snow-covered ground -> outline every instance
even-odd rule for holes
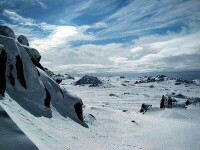
[[[9,115],[29,138],[33,141],[38,148],[44,150],[53,149],[82,150],[100,150],[149,149],[189,149],[196,150],[200,149],[200,105],[190,105],[187,109],[183,108],[166,108],[161,110],[159,107],[162,95],[170,94],[175,91],[176,95],[180,93],[188,97],[200,97],[200,86],[192,84],[184,85],[185,84],[176,85],[174,84],[175,80],[168,80],[163,82],[159,82],[135,84],[136,79],[132,78],[106,77],[102,78],[107,84],[98,87],[78,86],[74,86],[72,83],[78,80],[78,78],[65,80],[61,83],[64,88],[77,95],[82,99],[85,106],[84,111],[85,120],[88,124],[88,128],[82,126],[67,118],[62,117],[59,113],[52,108],[53,117],[51,119],[43,117],[35,117],[19,106],[16,102],[12,100],[6,95],[5,99],[0,101],[0,105],[4,108]],[[144,114],[139,113],[142,103],[147,103],[152,105],[152,108]],[[176,98],[178,103],[185,102],[187,99]]]
[[[36,150],[38,149],[34,144],[21,130],[13,121],[5,111],[5,109],[4,111],[0,105],[0,121],[1,119],[0,127],[0,131],[1,135],[0,138],[0,149],[3,150],[27,149],[28,150]]]

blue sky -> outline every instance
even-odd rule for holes
[[[55,71],[70,73],[83,73],[128,72],[168,71],[177,71],[200,70],[200,2],[199,0],[86,0],[8,0],[0,0],[0,23],[8,26],[14,30],[17,36],[21,34],[25,35],[29,40],[30,46],[37,49],[42,54],[42,64]]]

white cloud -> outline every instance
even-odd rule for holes
[[[135,47],[129,51],[132,53],[136,53],[141,51],[145,49],[144,48],[140,46],[136,46],[138,47]]]
[[[61,65],[54,68],[53,67],[54,71],[58,72],[62,71],[64,74],[64,72],[69,73],[83,73],[81,74],[88,73],[94,73],[97,69],[104,68],[105,66],[101,64],[72,64],[68,65]]]
[[[39,5],[43,8],[47,9],[48,8],[46,4],[45,4],[40,0],[9,0],[11,1],[5,0],[1,0],[0,3],[0,5],[7,5],[13,7],[14,6],[18,3],[23,3],[23,5],[29,6],[29,5],[33,6],[34,5]]]
[[[58,50],[67,44],[69,44],[70,38],[73,36],[78,34],[76,27],[70,26],[57,26],[53,29],[55,30],[51,32],[51,34],[44,38],[40,39],[39,38],[33,39],[30,41],[30,45],[35,48],[39,50],[40,52],[51,49],[54,48],[52,49]]]
[[[92,35],[82,33],[80,29],[76,27],[72,26],[57,26],[51,25],[53,26],[48,25],[47,27],[45,24],[45,28],[48,29],[52,30],[50,34],[47,36],[43,38],[37,38],[33,39],[30,41],[30,45],[37,49],[41,52],[47,50],[53,49],[57,51],[57,50],[61,50],[69,47],[71,41],[80,40],[93,40],[96,38]]]
[[[151,1],[145,2],[138,0],[129,2],[131,3],[123,7],[109,16],[95,23],[88,25],[77,26],[61,25],[55,25],[37,21],[30,18],[25,18],[13,11],[4,9],[3,14],[12,20],[12,23],[5,23],[8,25],[17,33],[24,34],[30,39],[30,45],[40,51],[42,55],[42,63],[55,71],[83,73],[92,72],[121,72],[125,71],[129,72],[134,71],[146,71],[163,70],[167,71],[174,70],[179,70],[200,69],[199,65],[200,61],[200,46],[199,41],[200,37],[199,26],[197,22],[200,18],[197,12],[197,9],[199,5],[195,0],[187,1],[177,1],[167,0],[159,3],[155,3]],[[81,16],[83,12],[93,7],[95,0],[84,3],[78,4],[67,11],[68,15],[65,14],[70,20]],[[128,44],[118,43],[102,44],[97,40],[118,38],[126,36],[135,36],[140,36]],[[168,27],[171,25],[184,26],[174,32],[169,31],[159,35],[154,32],[154,30]],[[79,41],[83,42],[87,40],[90,41],[95,41],[99,44],[87,44],[74,47],[71,42],[74,41]],[[87,33],[93,29],[99,31],[96,33]],[[43,30],[45,34],[40,31]]]
[[[10,10],[6,10],[6,9],[3,11],[3,15],[14,21],[16,23],[21,25],[32,26],[38,26],[33,19],[29,18],[25,18],[19,15],[15,12]]]
[[[185,1],[167,0],[158,2],[153,0],[154,1],[148,1],[134,0],[111,15],[110,15],[101,21],[107,22],[109,27],[102,30],[98,33],[98,37],[106,39],[107,38],[111,39],[115,37],[138,36],[144,36],[155,33],[157,30],[158,34],[160,31],[175,30],[180,27],[187,27],[194,23],[199,21],[200,17],[199,12],[200,5],[199,1],[195,0]],[[169,27],[172,28],[165,29]],[[179,25],[179,27],[176,26]],[[199,31],[199,26],[198,29]]]
[[[46,9],[48,8],[46,4],[45,4],[40,0],[35,0],[40,6]]]
[[[111,56],[113,57],[109,57],[108,59],[113,62],[117,64],[121,64],[129,62],[128,61],[128,59],[124,57],[118,56]]]

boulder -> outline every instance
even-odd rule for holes
[[[163,95],[161,100],[160,103],[160,108],[163,108],[167,107],[167,98]]]
[[[186,106],[190,105],[191,104],[192,104],[190,100],[188,99],[185,103]]]
[[[65,75],[67,79],[71,79],[73,80],[76,79],[72,76],[68,74],[65,74]]]
[[[29,46],[29,44],[28,40],[24,35],[20,35],[17,39],[20,44],[27,46]]]
[[[140,113],[144,113],[142,114],[146,113],[149,107],[152,107],[152,105],[147,104],[143,103],[140,110]]]
[[[98,86],[102,84],[102,81],[100,80],[96,77],[86,75],[84,76],[73,84],[76,85],[83,85],[87,84],[91,86],[89,87],[93,87]]]
[[[14,31],[11,29],[9,27],[0,25],[0,35],[1,35],[15,39],[16,38],[15,35]]]

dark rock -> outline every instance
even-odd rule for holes
[[[62,81],[62,79],[59,79],[59,78],[55,80],[59,85]]]
[[[195,81],[185,80],[180,78],[179,77],[176,81],[175,85],[181,84],[179,83],[188,84],[193,84],[194,82]],[[178,84],[176,84],[176,83],[177,83]]]
[[[171,95],[176,95],[176,93],[174,92],[172,92]]]
[[[175,85],[179,85],[183,83],[177,82],[175,82]]]
[[[150,77],[145,76],[144,78],[140,78],[140,80],[135,82],[134,84],[147,83],[157,82],[161,82],[169,79],[164,75],[159,75],[155,77],[149,76]]]
[[[172,101],[173,101],[171,96],[168,96],[168,108],[172,108],[172,103],[173,105]]]
[[[138,84],[140,82],[137,81],[133,84]]]
[[[122,112],[127,112],[129,110],[122,110]]]
[[[121,80],[122,79],[126,78],[124,76],[120,76]]]
[[[111,94],[108,95],[110,96],[118,96],[116,95],[111,93]]]
[[[131,93],[124,93],[124,95],[129,95]]]
[[[161,79],[167,77],[164,75],[160,75],[156,76],[156,77]]]
[[[17,39],[19,43],[23,44],[21,45],[29,46],[29,44],[28,40],[24,35],[20,35]]]
[[[89,88],[90,87],[94,87],[98,86],[102,84],[102,81],[100,80],[96,77],[86,75],[84,76],[73,84],[76,85],[81,85],[90,84]]]
[[[149,107],[153,106],[148,104],[143,103],[140,110],[140,113],[146,113]]]
[[[122,86],[128,86],[126,84],[122,83]]]
[[[163,95],[161,100],[160,103],[160,108],[165,108],[167,103],[167,98]]]
[[[191,104],[193,103],[189,101],[191,100],[188,99],[185,103],[186,107],[187,106]]]
[[[152,86],[151,84],[150,88],[154,88],[153,84]]]
[[[137,122],[133,120],[131,122],[133,123]]]
[[[14,40],[16,38],[15,35],[14,31],[11,29],[9,27],[0,25],[0,35],[1,35],[13,38]]]

